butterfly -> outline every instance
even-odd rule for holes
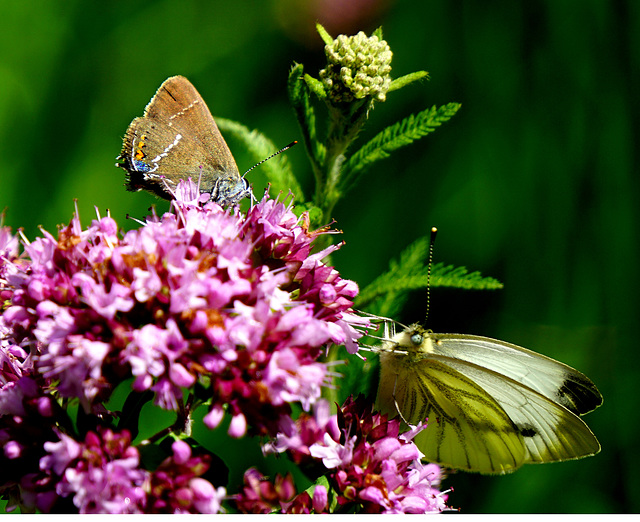
[[[210,194],[210,200],[224,206],[237,204],[244,197],[252,195],[251,189],[245,178],[239,174],[238,167],[205,102],[192,84],[184,76],[173,76],[164,81],[146,107],[143,116],[135,118],[128,127],[123,142],[123,147],[116,164],[126,171],[126,188],[131,191],[146,190],[165,199],[171,199],[179,180],[191,177],[195,181],[200,180],[200,192]]]
[[[526,463],[543,463],[576,459],[597,454],[600,450],[599,442],[580,416],[601,406],[603,399],[593,382],[580,372],[560,362],[521,347],[502,341],[479,336],[456,334],[435,334],[416,323],[397,333],[393,332],[393,324],[387,319],[385,340],[379,348],[380,364],[380,380],[376,402],[377,410],[393,415],[399,413],[405,423],[415,425],[428,418],[427,425],[413,440],[428,460],[455,469],[490,474],[510,473]]]

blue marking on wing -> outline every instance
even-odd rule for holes
[[[133,161],[133,165],[136,171],[143,172],[149,172],[151,169],[151,167],[145,163],[139,160],[134,159]]]

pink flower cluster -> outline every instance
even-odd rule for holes
[[[116,433],[108,429],[98,428],[97,432],[89,431],[83,442],[79,443],[67,435],[61,434],[59,442],[49,442],[44,445],[47,454],[40,460],[40,466],[45,476],[56,484],[55,490],[38,495],[35,503],[40,510],[46,511],[55,504],[58,497],[71,498],[78,513],[86,514],[105,513],[117,514],[150,513],[218,513],[221,508],[221,502],[226,493],[224,488],[215,488],[201,476],[209,468],[208,455],[192,456],[190,446],[185,442],[178,440],[173,442],[172,455],[168,457],[152,472],[141,468],[139,452],[131,443],[128,432]]]
[[[119,415],[104,408],[116,385],[132,377],[134,392],[153,392],[156,405],[180,413],[186,426],[192,406],[206,402],[209,408],[203,422],[210,428],[217,427],[226,413],[231,416],[229,435],[236,437],[250,434],[275,435],[290,416],[292,403],[300,403],[305,411],[312,407],[329,377],[327,367],[317,359],[332,342],[356,353],[360,329],[369,324],[350,310],[358,285],[341,278],[336,270],[321,261],[339,245],[312,254],[314,238],[330,230],[309,231],[308,215],[297,218],[288,206],[266,196],[245,215],[224,211],[212,202],[200,207],[194,184],[179,186],[173,212],[149,218],[143,227],[121,235],[112,217],[98,218],[84,231],[77,216],[55,236],[47,232],[26,246],[20,257],[15,236],[0,227],[0,374],[0,467],[19,471],[1,473],[0,492],[22,506],[25,491],[53,491],[72,496],[77,507],[99,505],[98,500],[79,500],[74,480],[66,472],[42,476],[42,467],[54,469],[47,448],[93,443],[74,434],[63,405],[78,399],[83,413],[95,424],[107,424]],[[138,483],[129,467],[133,457],[125,455],[113,471]],[[55,476],[65,476],[65,485],[50,483]],[[137,494],[131,494],[129,506],[139,506]],[[197,400],[184,402],[185,392]],[[20,485],[29,474],[30,485]]]
[[[400,421],[372,411],[372,407],[362,396],[355,400],[349,398],[336,415],[330,416],[327,402],[319,401],[312,415],[304,413],[294,422],[287,422],[274,442],[265,447],[266,452],[287,452],[295,462],[320,468],[319,473],[328,477],[336,508],[333,512],[384,513],[415,513],[442,512],[446,507],[447,495],[437,489],[441,479],[441,469],[435,464],[423,465],[420,460],[423,456],[411,439],[426,426],[420,426],[399,436]],[[287,513],[324,513],[329,503],[327,488],[320,484],[316,486],[312,497],[306,492],[297,495],[290,478],[277,477],[274,486],[254,470],[249,470],[245,475],[245,488],[235,501],[243,512],[265,513],[276,511]]]

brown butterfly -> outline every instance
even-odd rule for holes
[[[193,85],[183,76],[174,76],[165,80],[147,106],[142,117],[135,118],[129,126],[123,140],[123,147],[116,164],[127,172],[126,188],[131,191],[146,190],[165,199],[171,199],[179,180],[191,178],[195,182],[200,181],[200,192],[210,194],[210,200],[224,206],[236,204],[245,197],[252,195],[251,189],[245,178],[239,174],[237,165],[206,104]]]

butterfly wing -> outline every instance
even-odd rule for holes
[[[427,358],[415,362],[405,354],[388,352],[380,354],[381,364],[380,384],[376,407],[381,411],[394,415],[397,407],[409,423],[416,424],[428,417],[428,427],[419,433],[414,440],[427,459],[453,468],[486,473],[504,473],[520,467],[525,461],[527,452],[522,435],[503,408],[485,391],[476,383],[444,362]]]
[[[213,200],[221,204],[236,203],[251,192],[247,183],[240,175],[236,163],[205,102],[192,84],[184,77],[176,76],[168,79],[162,84],[145,109],[144,116],[133,120],[126,133],[119,158],[128,175],[126,184],[129,191],[148,190],[163,198],[171,198],[171,191],[179,180],[191,177],[194,181],[201,180],[201,192],[211,192]]]
[[[580,372],[562,363],[540,354],[503,341],[477,336],[454,334],[430,334],[433,344],[433,352],[451,359],[466,361],[508,377],[536,391],[573,412],[581,415],[591,411],[602,404],[602,396],[592,381]]]
[[[407,422],[415,424],[429,416],[428,427],[416,436],[415,441],[428,459],[454,468],[485,473],[502,473],[511,471],[527,462],[550,462],[579,458],[595,454],[601,449],[597,439],[577,414],[590,411],[602,403],[602,398],[594,384],[581,373],[561,363],[520,347],[488,338],[453,334],[432,334],[414,324],[383,345],[380,355],[381,373],[377,403],[380,410],[394,415],[398,410]]]
[[[234,159],[212,116],[208,107],[194,86],[185,78],[181,76],[175,76],[165,80],[145,109],[145,117],[167,126],[187,139],[199,144],[198,149],[210,152],[207,164],[215,170],[228,173],[234,173],[239,177],[238,169]]]
[[[537,463],[561,461],[580,458],[596,454],[600,451],[600,445],[586,424],[576,415],[563,406],[523,384],[503,375],[471,363],[434,354],[424,364],[430,367],[434,364],[441,364],[461,374],[476,384],[502,407],[521,435],[527,451],[525,462]]]
[[[120,159],[124,160],[123,168],[127,171],[126,188],[131,191],[148,190],[163,198],[168,199],[180,179],[198,181],[201,177],[206,178],[211,169],[205,170],[204,164],[194,158],[205,158],[207,154],[200,143],[196,142],[163,123],[146,118],[136,118],[130,125],[125,136],[123,148]],[[203,187],[208,187],[205,181]]]

